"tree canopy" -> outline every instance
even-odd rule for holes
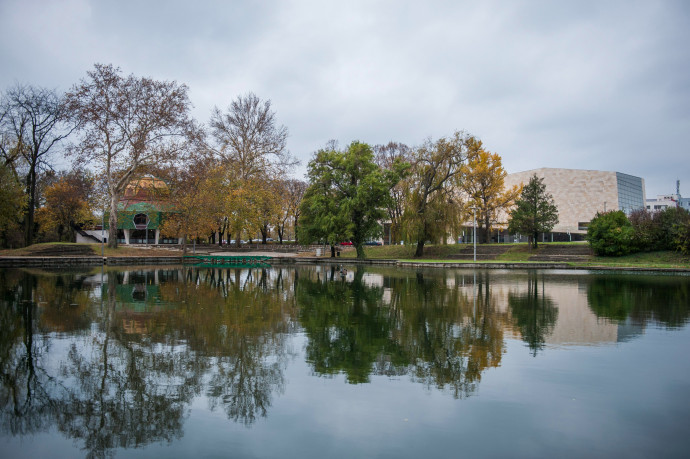
[[[110,204],[109,233],[108,246],[117,248],[117,204],[122,193],[135,174],[140,173],[147,167],[176,160],[182,153],[189,153],[187,142],[197,134],[194,124],[189,116],[190,104],[186,86],[175,82],[159,81],[150,78],[131,75],[123,77],[119,68],[110,65],[96,64],[92,71],[87,72],[87,76],[67,94],[67,106],[72,116],[78,121],[81,137],[72,151],[78,158],[92,162],[106,180]]]
[[[483,243],[489,243],[491,230],[493,225],[506,223],[499,221],[500,215],[504,215],[504,211],[511,207],[520,194],[521,190],[517,185],[506,191],[504,183],[507,173],[503,167],[500,155],[484,150],[479,140],[480,149],[470,157],[466,167],[461,187],[468,196],[469,201],[465,207],[475,207],[479,213],[478,225],[483,235]]]
[[[380,236],[381,232],[380,220],[386,217],[385,209],[390,199],[389,190],[397,183],[404,168],[404,164],[395,170],[382,171],[373,161],[373,151],[369,145],[354,140],[345,151],[339,151],[333,142],[326,148],[318,151],[308,165],[309,184],[301,204],[300,231],[300,242],[324,240],[332,245],[350,239],[357,251],[357,258],[364,258],[363,244],[368,240]]]
[[[447,138],[442,138],[434,142],[430,140],[414,151],[411,157],[412,162],[411,173],[406,183],[407,194],[406,207],[403,218],[407,238],[417,243],[416,256],[421,258],[426,241],[437,241],[445,238],[459,227],[461,212],[461,198],[458,193],[467,159],[478,151],[480,144],[474,137],[459,131]]]

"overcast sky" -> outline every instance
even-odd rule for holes
[[[488,149],[501,155],[508,173],[542,167],[573,168],[618,171],[645,178],[648,197],[674,192],[676,179],[681,180],[681,194],[690,195],[690,2],[684,1],[372,1],[105,1],[71,0],[58,1],[0,0],[0,90],[19,82],[66,91],[98,63],[118,65],[125,73],[188,84],[194,117],[206,124],[213,106],[227,107],[232,99],[250,91],[272,102],[278,121],[289,129],[288,147],[303,163],[297,174],[302,175],[313,152],[334,138],[344,146],[354,139],[374,144],[398,141],[412,146],[463,130],[479,137]]]

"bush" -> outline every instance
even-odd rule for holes
[[[661,250],[660,246],[661,236],[661,227],[659,218],[654,218],[656,214],[644,209],[634,210],[628,217],[633,227],[634,233],[634,244],[637,250],[642,251],[650,251]]]
[[[598,213],[590,223],[587,233],[587,239],[596,254],[602,256],[622,256],[636,251],[635,236],[635,232],[630,221],[622,211],[611,211],[604,213]]]
[[[677,250],[678,246],[674,236],[677,226],[681,227],[684,225],[690,224],[690,212],[680,207],[669,207],[654,214],[654,219],[658,220],[658,224],[660,229],[658,239],[658,250]]]
[[[690,221],[683,223],[674,225],[673,232],[675,248],[676,250],[681,252],[684,255],[690,255]]]

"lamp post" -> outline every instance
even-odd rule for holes
[[[476,238],[476,207],[473,207],[473,233],[474,253],[474,261],[476,264],[476,249],[477,245]]]
[[[103,210],[102,216],[101,235],[101,240],[102,254],[102,258],[104,258],[104,216],[105,210]]]

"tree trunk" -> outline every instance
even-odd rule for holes
[[[417,243],[416,251],[414,256],[417,258],[419,258],[423,256],[424,242],[423,240],[419,240]]]
[[[356,245],[357,259],[364,259],[366,258],[365,255],[363,243],[362,245],[361,243]]]
[[[27,178],[27,193],[29,198],[24,220],[25,226],[25,245],[29,246],[33,244],[34,228],[34,216],[36,201],[36,165],[34,162],[30,168]]]
[[[490,243],[491,234],[490,221],[488,212],[487,212],[484,219],[484,240],[486,244]]]
[[[333,245],[330,246],[331,252],[331,257],[334,258],[335,258],[336,254],[335,256],[335,246]]]
[[[533,248],[535,248],[536,249],[538,245],[538,232],[534,232],[533,237]]]
[[[108,241],[108,247],[114,249],[118,248],[117,237],[117,207],[118,197],[117,193],[111,193],[110,213],[109,218]]]

